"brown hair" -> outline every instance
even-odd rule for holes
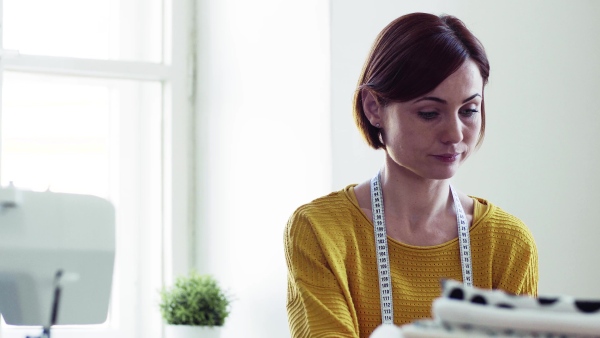
[[[489,63],[483,46],[458,18],[447,15],[438,16],[425,13],[412,13],[400,17],[390,23],[380,32],[373,45],[363,68],[354,97],[354,116],[356,124],[369,145],[375,149],[384,147],[380,134],[381,130],[370,124],[363,110],[362,91],[367,90],[374,96],[379,104],[384,105],[391,101],[410,101],[433,90],[468,59],[472,60],[479,69],[485,86],[489,76]],[[483,139],[485,128],[485,111],[482,91],[481,115],[482,121],[478,142],[478,146]]]

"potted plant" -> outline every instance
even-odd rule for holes
[[[201,275],[192,270],[187,276],[181,276],[177,278],[173,286],[163,288],[160,292],[160,309],[162,316],[166,323],[166,338],[181,338],[185,337],[204,338],[219,338],[220,330],[229,314],[229,308],[231,300],[229,296],[225,294],[215,279],[209,275]]]

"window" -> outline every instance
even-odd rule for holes
[[[189,2],[181,0],[2,0],[1,5],[1,75],[0,184],[7,185],[12,181],[17,188],[98,195],[111,201],[116,207],[116,256],[111,305],[108,321],[100,325],[73,327],[59,327],[53,330],[53,337],[75,337],[85,333],[85,337],[161,337],[162,321],[157,308],[158,290],[163,282],[187,269],[187,236],[190,194],[187,182],[191,172],[191,114],[193,107],[188,98],[193,69],[188,58],[191,41],[186,40],[193,21]],[[23,337],[27,334],[39,334],[39,329],[9,327],[4,330],[4,337]],[[170,244],[177,240],[177,247]]]

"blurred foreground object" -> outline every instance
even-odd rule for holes
[[[36,192],[16,189],[13,185],[0,188],[0,312],[6,323],[12,325],[62,325],[99,324],[106,322],[111,292],[115,251],[115,210],[110,202],[95,196],[48,192]]]

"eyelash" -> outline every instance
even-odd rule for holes
[[[432,120],[438,116],[440,114],[436,112],[423,112],[419,111],[418,114],[419,116],[425,120]]]
[[[432,120],[436,118],[439,114],[438,112],[426,112],[420,111],[419,110],[418,115],[425,120]],[[459,112],[462,116],[467,117],[471,117],[475,115],[475,114],[479,112],[479,110],[475,109],[465,109]]]
[[[479,110],[475,109],[466,109],[462,111],[461,114],[462,115],[466,117],[471,117],[475,115],[475,114],[479,112]]]

